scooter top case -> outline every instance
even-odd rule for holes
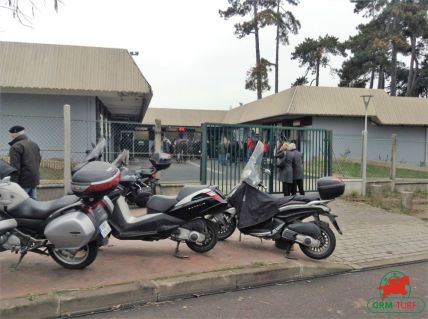
[[[86,198],[101,198],[108,194],[113,190],[114,190],[119,183],[120,179],[120,170],[112,164],[104,162],[94,161],[88,163],[76,172],[72,177],[71,188],[75,195],[85,199]]]
[[[156,152],[158,153],[154,153],[152,157],[150,159],[151,164],[155,167],[157,171],[163,170],[168,168],[171,164],[171,155],[166,153],[160,153]]]

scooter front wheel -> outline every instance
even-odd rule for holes
[[[314,248],[316,247],[310,247],[302,245],[304,244],[299,244],[302,251],[305,255],[311,258],[316,259],[324,259],[330,256],[333,252],[336,246],[336,239],[334,234],[332,230],[326,225],[320,224],[321,235],[317,238],[320,242],[320,247]]]
[[[79,249],[56,249],[53,247],[49,247],[48,250],[51,257],[59,264],[65,268],[70,269],[82,269],[88,266],[96,259],[98,251],[98,245],[97,241],[93,241],[84,246]]]
[[[205,234],[205,239],[202,243],[198,243],[189,241],[186,241],[187,246],[192,250],[199,253],[204,253],[214,248],[218,240],[217,235],[217,228],[215,224],[208,220],[204,220],[205,224],[205,229],[204,236]]]
[[[230,237],[234,232],[236,228],[237,224],[236,218],[235,217],[231,217],[231,219],[224,224],[219,224],[218,231],[218,240],[224,240]]]

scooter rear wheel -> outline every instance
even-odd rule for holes
[[[89,243],[81,248],[76,250],[64,249],[56,249],[53,247],[49,247],[48,250],[51,257],[59,264],[65,268],[70,269],[82,269],[88,266],[96,259],[98,251],[98,243],[95,241]]]
[[[317,238],[321,244],[319,248],[310,247],[299,244],[300,247],[303,253],[307,256],[314,259],[324,259],[330,256],[333,252],[336,246],[336,239],[334,234],[332,230],[327,226],[323,224],[320,224],[321,235]]]
[[[204,232],[205,238],[204,242],[200,243],[186,241],[187,246],[192,250],[199,253],[204,253],[214,248],[218,240],[217,235],[217,228],[215,224],[208,220],[204,220],[206,227],[206,231]]]

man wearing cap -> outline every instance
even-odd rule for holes
[[[11,180],[17,183],[28,193],[30,197],[36,200],[37,198],[37,186],[40,180],[39,165],[40,167],[41,158],[39,146],[34,142],[28,139],[24,127],[18,125],[12,127],[9,131],[12,140],[9,144],[11,147],[9,153],[10,161],[10,165],[14,167],[17,171],[11,175]]]

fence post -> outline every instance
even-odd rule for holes
[[[332,147],[333,141],[333,133],[332,131],[328,131],[329,142],[328,145],[329,145],[328,150],[328,176],[332,176],[333,174],[333,167],[332,169],[333,163],[333,145]]]
[[[269,171],[270,169],[271,173],[269,177],[268,191],[269,193],[273,193],[273,188],[274,170],[275,168],[274,163],[276,163],[276,161],[274,157],[274,151],[276,147],[275,138],[275,132],[276,128],[275,126],[271,126],[269,130],[269,145],[270,145],[268,157],[270,158],[269,167]]]
[[[208,152],[207,147],[208,135],[207,124],[203,122],[202,127],[202,140],[201,161],[201,168],[200,172],[201,180],[201,184],[206,184],[207,182],[207,168]]]
[[[154,148],[154,152],[160,152],[161,150],[161,120],[157,119],[155,119],[155,130],[154,128],[155,134],[155,139],[154,144],[155,142]],[[150,154],[150,149],[149,152]]]
[[[391,143],[391,169],[390,173],[391,183],[391,192],[394,192],[395,188],[396,176],[396,154],[397,140],[397,136],[396,134],[392,134]]]
[[[71,132],[71,108],[69,104],[65,104],[63,108],[64,117],[64,193],[67,194],[71,191]]]

